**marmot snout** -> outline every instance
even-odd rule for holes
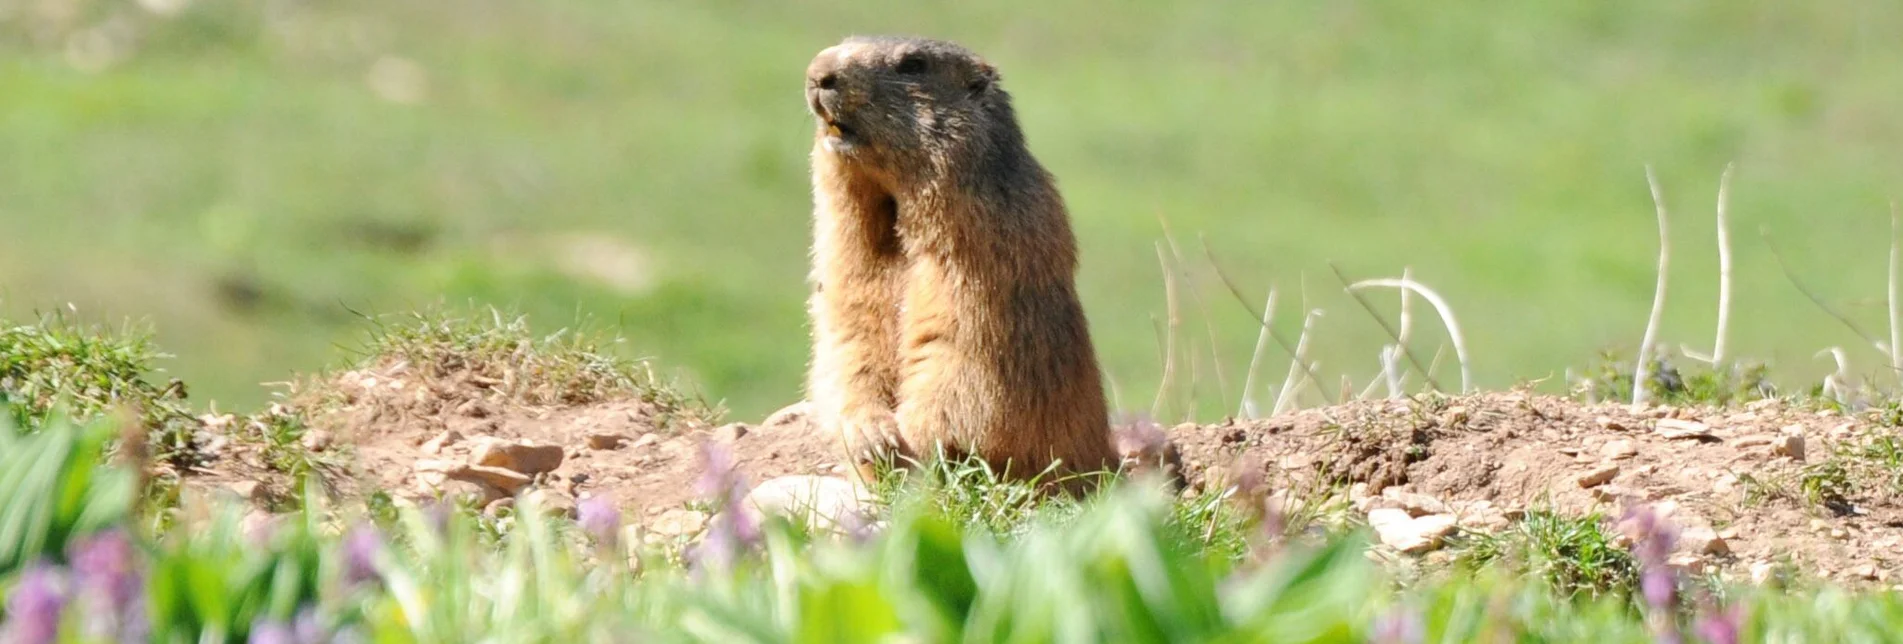
[[[958,125],[950,115],[980,107],[996,77],[995,68],[964,48],[946,42],[879,37],[850,39],[820,52],[808,67],[806,78],[807,105],[823,126],[822,144],[839,153],[868,149],[893,155],[920,154],[930,143],[929,139],[958,135]]]

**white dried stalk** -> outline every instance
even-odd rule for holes
[[[1831,356],[1836,366],[1835,372],[1825,376],[1823,386],[1823,394],[1828,398],[1835,400],[1841,405],[1848,405],[1848,394],[1846,387],[1849,376],[1848,360],[1845,352],[1841,347],[1833,346],[1817,353],[1815,357]]]
[[[1400,359],[1404,350],[1403,345],[1391,345],[1385,349],[1383,369],[1390,399],[1399,399],[1402,395],[1402,383]]]
[[[1425,299],[1434,307],[1446,328],[1453,343],[1456,357],[1461,369],[1461,394],[1471,391],[1471,367],[1463,335],[1450,307],[1439,294],[1416,281],[1409,279],[1383,279],[1364,280],[1348,286],[1351,290],[1377,286],[1411,290]]]
[[[1717,200],[1718,249],[1720,266],[1720,283],[1719,308],[1712,360],[1714,369],[1722,369],[1728,356],[1727,347],[1733,278],[1731,245],[1729,235],[1728,208],[1730,183],[1736,164],[1728,164],[1721,178]]]
[[[1272,413],[1278,415],[1288,410],[1295,399],[1306,378],[1308,370],[1303,369],[1303,365],[1308,364],[1307,355],[1311,334],[1316,320],[1323,315],[1322,309],[1312,309],[1305,316],[1302,329],[1283,386]]]
[[[1892,230],[1889,259],[1888,288],[1888,307],[1890,330],[1889,356],[1891,360],[1892,369],[1899,381],[1903,381],[1903,298],[1899,298],[1899,266],[1903,264],[1903,258],[1899,249],[1899,227],[1903,225],[1899,220],[1898,205],[1892,201],[1891,206]]]
[[[1175,281],[1162,242],[1156,242],[1156,250],[1160,267],[1163,272],[1167,312],[1167,331],[1164,340],[1164,362],[1162,379],[1152,406],[1151,418],[1161,419],[1162,406],[1168,392],[1174,383],[1175,362],[1176,354],[1175,343],[1176,333],[1180,323]]]
[[[1258,336],[1245,377],[1243,385],[1242,399],[1238,412],[1238,418],[1255,418],[1258,410],[1253,396],[1255,376],[1271,335],[1271,329],[1276,301],[1276,290],[1270,286],[1267,296]]]
[[[1647,181],[1656,208],[1660,234],[1660,247],[1655,294],[1651,312],[1637,356],[1633,386],[1632,404],[1636,406],[1649,402],[1649,389],[1645,386],[1651,375],[1649,360],[1661,321],[1666,296],[1669,255],[1669,241],[1667,215],[1662,194],[1652,168],[1649,164],[1645,168]]]

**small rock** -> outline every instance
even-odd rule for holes
[[[468,481],[493,487],[501,491],[506,495],[512,495],[533,481],[530,477],[508,469],[478,465],[462,465],[445,472],[449,479]]]
[[[252,502],[256,502],[262,500],[264,493],[264,489],[261,483],[257,481],[246,480],[234,482],[229,485],[229,489],[242,499]]]
[[[574,500],[548,489],[535,489],[524,495],[524,501],[530,503],[539,508],[546,514],[559,517],[572,517],[575,510]]]
[[[425,497],[434,497],[440,495],[441,498],[449,500],[469,500],[484,506],[498,499],[510,498],[510,495],[493,486],[468,480],[445,480],[436,486],[425,490]]]
[[[1828,531],[1828,535],[1833,539],[1838,540],[1844,540],[1848,538],[1849,534],[1847,531],[1839,528],[1833,528]]]
[[[665,511],[656,518],[652,525],[652,532],[658,535],[669,536],[687,536],[699,533],[705,527],[707,520],[707,514],[697,511],[677,508]]]
[[[527,441],[509,442],[493,439],[488,439],[481,442],[470,456],[469,462],[473,465],[503,469],[527,475],[539,474],[555,470],[561,465],[565,457],[564,449],[558,445],[540,445]]]
[[[1602,457],[1613,460],[1622,460],[1634,457],[1640,452],[1632,441],[1623,439],[1618,439],[1607,442],[1600,450]]]
[[[1595,499],[1604,502],[1610,502],[1639,497],[1639,494],[1623,486],[1613,485],[1601,485],[1592,488],[1592,493]]]
[[[714,439],[724,443],[732,444],[749,433],[749,429],[747,425],[743,423],[729,423],[714,429],[712,433]]]
[[[644,433],[634,441],[630,447],[634,449],[639,449],[651,446],[659,442],[660,438],[657,434],[651,433]]]
[[[1691,554],[1681,553],[1670,556],[1666,562],[1668,567],[1693,575],[1702,574],[1706,566],[1705,558]]]
[[[300,442],[307,450],[315,452],[322,452],[328,450],[332,444],[332,437],[329,432],[322,430],[312,430],[304,434]]]
[[[1594,422],[1599,427],[1606,430],[1623,432],[1630,431],[1630,427],[1624,423],[1607,416],[1602,415],[1595,418]]]
[[[1698,555],[1708,555],[1721,556],[1728,555],[1730,551],[1727,541],[1710,528],[1693,526],[1683,529],[1680,534],[1680,547],[1682,551]]]
[[[836,530],[849,526],[850,516],[856,514],[866,517],[870,496],[864,489],[843,478],[808,475],[788,475],[767,480],[750,490],[743,501],[742,507],[755,514],[756,518],[773,515],[780,515],[802,521],[816,528]]]
[[[1436,498],[1427,495],[1402,491],[1397,488],[1389,488],[1383,492],[1382,497],[1390,504],[1386,507],[1398,507],[1407,511],[1411,516],[1416,517],[1435,514],[1444,514],[1448,511],[1446,505]]]
[[[1772,437],[1765,435],[1751,435],[1738,438],[1732,441],[1733,446],[1740,448],[1746,448],[1766,446],[1771,445],[1777,440]]]
[[[442,453],[446,448],[459,442],[463,439],[463,435],[457,431],[452,429],[443,431],[421,445],[420,450],[427,454],[437,455]]]
[[[1749,574],[1753,583],[1762,585],[1767,582],[1775,572],[1776,566],[1772,563],[1767,561],[1753,562],[1749,567]]]
[[[1851,575],[1858,579],[1868,581],[1876,581],[1880,579],[1880,570],[1875,564],[1867,564],[1857,567],[1851,571]]]
[[[626,441],[626,437],[622,434],[610,432],[602,432],[598,433],[592,433],[588,436],[587,441],[590,448],[598,450],[610,450],[618,448]]]
[[[1806,448],[1805,440],[1800,428],[1797,432],[1785,431],[1774,448],[1774,453],[1780,456],[1785,456],[1801,462],[1805,460]]]
[[[1455,405],[1448,408],[1443,413],[1440,420],[1441,425],[1445,427],[1457,428],[1467,423],[1470,417],[1468,409],[1464,406]]]
[[[777,428],[794,424],[807,422],[810,415],[810,402],[802,401],[785,407],[767,416],[761,423],[761,428]]]
[[[1694,439],[1703,441],[1710,440],[1717,440],[1716,436],[1712,434],[1709,426],[1702,422],[1682,420],[1674,418],[1660,418],[1655,423],[1655,432],[1666,439]]]
[[[1615,479],[1621,470],[1617,464],[1606,464],[1590,471],[1576,478],[1578,485],[1583,488],[1592,488],[1609,482]]]
[[[1403,553],[1416,554],[1427,552],[1439,548],[1442,539],[1455,529],[1455,517],[1448,515],[1432,515],[1416,518],[1409,515],[1406,510],[1390,508],[1372,510],[1368,516],[1369,525],[1374,528],[1382,543]]]

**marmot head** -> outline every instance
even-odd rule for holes
[[[974,53],[954,43],[927,39],[878,36],[852,37],[819,53],[807,68],[805,92],[809,108],[817,120],[819,144],[826,150],[847,159],[884,166],[917,168],[933,157],[956,157],[962,148],[986,148],[1008,143],[999,136],[1017,137],[1008,97],[999,86],[997,69]]]

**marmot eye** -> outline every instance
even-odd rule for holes
[[[922,56],[914,55],[910,55],[902,59],[895,68],[895,71],[900,74],[913,75],[924,73],[927,67],[926,61]]]

